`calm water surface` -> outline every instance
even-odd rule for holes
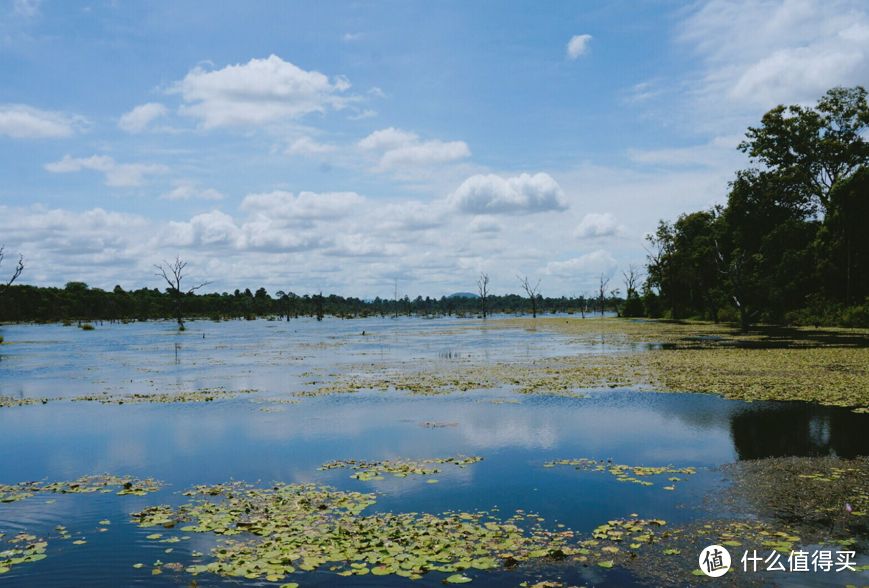
[[[131,566],[136,562],[189,561],[191,552],[209,550],[214,540],[195,534],[165,555],[166,545],[144,538],[153,532],[129,522],[129,513],[153,504],[186,502],[180,492],[192,485],[240,480],[325,483],[344,490],[382,491],[373,510],[427,512],[500,508],[501,514],[520,509],[541,514],[549,525],[561,524],[584,533],[610,519],[636,515],[678,523],[716,515],[705,497],[722,482],[716,466],[744,459],[794,455],[836,455],[846,457],[869,454],[869,416],[834,408],[794,403],[743,403],[706,395],[664,394],[623,389],[591,391],[582,398],[518,396],[505,389],[434,396],[414,396],[393,392],[366,392],[306,398],[267,412],[253,398],[283,398],[363,363],[433,361],[499,362],[606,351],[605,344],[580,344],[543,331],[466,328],[475,322],[450,319],[299,320],[188,324],[188,332],[178,333],[172,323],[100,324],[93,333],[57,326],[5,326],[2,332],[10,344],[0,347],[0,395],[52,398],[99,394],[179,392],[208,388],[257,391],[213,402],[112,404],[63,402],[0,409],[0,483],[66,480],[99,473],[153,477],[171,485],[145,498],[95,494],[41,496],[0,506],[0,532],[49,534],[58,524],[83,533],[89,543],[79,546],[53,540],[45,560],[18,566],[0,577],[1,587],[187,586],[189,575],[152,576]],[[483,456],[485,460],[466,469],[452,468],[437,474],[438,485],[412,478],[365,482],[349,479],[349,470],[316,471],[330,460],[446,457],[458,454]],[[674,492],[618,482],[610,475],[564,468],[541,468],[546,460],[583,457],[611,460],[619,464],[703,468]],[[304,586],[408,586],[410,581],[395,577],[338,577],[325,569],[291,578]],[[629,586],[636,582],[625,570],[557,570],[552,573],[578,585]],[[473,586],[516,586],[540,571],[476,572]],[[808,577],[782,576],[781,585],[842,585],[856,581],[833,573]],[[278,586],[261,580],[227,579],[200,574],[199,586]],[[444,575],[432,572],[414,585],[439,586]],[[438,421],[456,426],[429,429],[417,423]],[[106,533],[95,532],[103,518],[112,521]],[[493,403],[480,400],[516,398],[520,403]]]

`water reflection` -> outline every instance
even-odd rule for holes
[[[785,403],[763,403],[773,405],[739,411],[730,418],[730,426],[733,445],[740,459],[756,459],[771,457],[828,455],[849,458],[869,454],[869,438],[866,434],[868,422],[865,414],[857,414],[847,409],[814,405],[800,402]]]

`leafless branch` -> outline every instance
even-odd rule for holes
[[[0,289],[0,296],[4,296],[9,288],[22,273],[26,265],[23,255],[20,255],[15,270],[9,280],[2,284],[2,289]],[[0,245],[0,266],[2,266],[2,262],[5,255],[5,247]]]

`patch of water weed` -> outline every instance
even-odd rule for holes
[[[208,388],[185,392],[157,393],[113,394],[105,392],[98,394],[80,396],[70,399],[74,401],[85,401],[98,402],[102,404],[117,404],[149,402],[154,403],[201,402],[209,402],[220,399],[230,399],[242,394],[248,394],[258,392],[258,390],[249,389],[228,391],[221,388]]]
[[[416,460],[395,460],[373,461],[342,460],[329,462],[322,465],[318,470],[328,470],[342,468],[348,468],[356,472],[349,477],[363,481],[380,480],[386,479],[380,474],[391,474],[396,477],[404,478],[414,474],[424,476],[444,471],[437,466],[450,464],[461,468],[465,468],[482,460],[482,457],[455,456],[457,457]]]
[[[106,474],[102,475],[84,476],[75,480],[49,483],[44,483],[40,481],[24,482],[12,485],[0,484],[0,503],[9,503],[30,498],[39,493],[67,494],[72,493],[109,493],[113,492],[118,495],[128,495],[143,496],[161,489],[165,484],[152,478],[140,479],[129,476],[118,476]]]
[[[166,505],[153,507],[133,514],[133,520],[144,527],[180,528],[183,533],[212,533],[219,536],[220,545],[211,551],[215,561],[186,567],[191,574],[207,572],[230,576],[279,582],[297,570],[310,571],[325,568],[341,576],[362,575],[394,575],[417,579],[430,572],[440,572],[447,579],[456,575],[514,566],[522,562],[542,558],[559,559],[574,553],[566,544],[573,532],[549,532],[540,527],[539,523],[526,530],[516,525],[519,520],[534,521],[535,515],[519,515],[503,522],[486,512],[447,513],[440,515],[414,513],[361,515],[363,511],[375,502],[375,495],[340,491],[325,486],[276,484],[269,488],[257,488],[240,482],[212,486],[199,486],[184,494],[200,498],[176,509]],[[244,534],[239,540],[226,538]]]
[[[17,397],[5,395],[0,395],[0,408],[4,408],[42,404],[46,404],[51,401],[59,399],[57,398],[23,397]]]
[[[558,466],[571,466],[578,470],[601,472],[607,472],[613,475],[621,482],[630,482],[640,484],[644,486],[650,486],[654,483],[640,478],[670,474],[668,478],[672,485],[663,487],[667,490],[675,490],[674,484],[689,479],[681,476],[696,474],[696,468],[692,467],[678,468],[671,466],[656,467],[623,465],[615,464],[610,460],[605,461],[586,458],[551,461],[543,464],[543,467],[550,468]]]
[[[46,558],[45,553],[47,542],[39,539],[34,535],[28,534],[24,532],[20,532],[6,543],[12,546],[6,549],[0,550],[0,574],[8,573],[14,567],[21,564],[39,561]]]

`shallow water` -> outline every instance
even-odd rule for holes
[[[39,495],[24,501],[0,505],[0,532],[46,534],[60,524],[85,535],[87,545],[51,542],[46,560],[17,566],[0,578],[3,587],[187,585],[191,578],[184,573],[155,576],[131,566],[138,562],[188,562],[193,551],[209,551],[212,539],[192,533],[192,538],[170,546],[146,539],[153,529],[139,529],[127,515],[146,506],[187,501],[178,493],[193,485],[235,480],[327,483],[340,489],[381,492],[373,511],[432,512],[499,509],[502,514],[520,509],[541,514],[547,525],[561,524],[583,533],[611,519],[637,515],[677,523],[718,515],[706,497],[722,483],[716,466],[743,459],[793,455],[835,455],[845,457],[869,454],[869,416],[837,408],[795,403],[745,403],[706,395],[664,394],[623,389],[591,391],[581,398],[517,395],[508,390],[486,390],[427,397],[377,391],[301,398],[299,403],[268,405],[250,401],[259,398],[283,398],[364,363],[429,361],[498,362],[616,350],[531,329],[467,329],[477,321],[400,319],[193,322],[180,334],[171,322],[98,326],[92,333],[53,325],[2,327],[8,344],[0,348],[0,396],[66,398],[84,395],[195,391],[204,388],[256,391],[212,402],[111,404],[63,401],[0,409],[0,483],[65,480],[102,472],[165,480],[171,486],[142,498],[107,495]],[[458,454],[482,456],[485,460],[467,468],[444,469],[435,485],[414,477],[365,482],[351,479],[349,469],[316,470],[328,460],[449,457]],[[674,491],[617,482],[610,474],[541,466],[545,461],[582,457],[610,459],[619,464],[702,468]],[[579,585],[624,586],[636,583],[627,571],[559,567],[545,578],[562,577]],[[410,585],[404,578],[339,577],[321,570],[284,579],[306,586]],[[517,570],[472,574],[475,586],[516,585],[542,572],[521,567]],[[845,585],[857,576],[829,573],[809,576],[782,574],[780,585]],[[263,581],[199,575],[199,586],[279,585]],[[431,573],[415,584],[439,586],[444,574]],[[453,425],[435,428],[419,426],[426,421]],[[102,519],[111,520],[106,532],[96,532]],[[520,402],[491,403],[509,398]]]

